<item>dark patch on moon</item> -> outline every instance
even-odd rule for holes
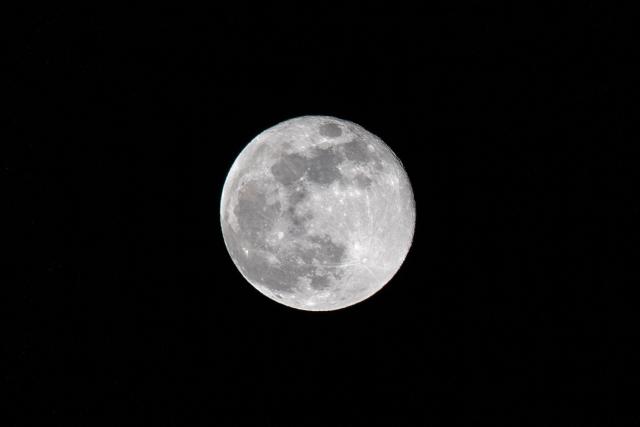
[[[328,123],[321,125],[319,128],[319,134],[323,136],[331,138],[335,138],[340,136],[342,135],[342,131],[339,126],[333,123]]]
[[[322,185],[327,185],[341,178],[341,173],[337,166],[344,160],[344,156],[334,147],[324,149],[314,149],[312,152],[312,157],[308,158],[296,153],[288,154],[284,156],[272,165],[270,170],[276,181],[287,187],[291,186],[306,176],[312,182]]]
[[[281,212],[281,204],[277,201],[272,204],[267,204],[267,192],[263,185],[257,181],[249,181],[240,189],[236,206],[234,208],[234,212],[241,231],[251,237],[251,241],[262,241],[263,237],[264,231],[270,229]]]
[[[337,265],[345,261],[346,255],[346,250],[345,246],[334,243],[328,235],[322,236],[309,236],[308,240],[314,244],[313,249],[309,250],[306,258],[311,262],[317,262],[321,267],[316,267],[314,275],[311,279],[310,286],[315,289],[324,289],[330,286],[329,274],[337,278],[342,277],[344,273]]]
[[[307,214],[303,216],[296,213],[294,208],[290,207],[287,211],[287,215],[288,215],[291,223],[288,229],[288,233],[292,236],[297,237],[306,235],[306,223],[312,218],[312,214]]]
[[[357,163],[365,163],[369,162],[373,160],[371,153],[369,151],[366,143],[358,139],[355,139],[347,143],[341,145],[345,156],[347,159]]]
[[[343,161],[342,156],[333,148],[329,148],[327,149],[318,149],[314,150],[314,157],[308,160],[308,176],[310,181],[323,185],[329,184],[339,179],[342,175],[337,166]]]
[[[300,154],[293,153],[284,156],[274,164],[272,166],[270,170],[276,180],[286,186],[295,182],[304,176],[306,169],[306,165],[307,161],[304,157],[299,155]]]
[[[288,231],[292,236],[300,236],[305,234],[306,230],[306,222],[313,217],[309,212],[304,215],[299,215],[296,211],[297,205],[307,198],[308,192],[305,185],[299,184],[290,190],[287,196],[288,207],[285,214],[290,222],[290,225]]]
[[[325,264],[325,263],[333,265],[342,262],[345,256],[346,249],[343,245],[337,244],[331,240],[329,236],[323,235],[325,236],[311,236],[307,239],[313,243],[314,243],[315,249],[313,252],[314,257],[320,261],[320,263]]]
[[[371,186],[372,182],[373,182],[372,179],[367,176],[363,174],[357,174],[354,179],[356,186],[360,188],[365,189]]]
[[[329,287],[329,280],[327,276],[320,275],[316,274],[315,274],[311,277],[310,286],[313,288],[318,290],[325,289]]]
[[[376,151],[370,151],[367,143],[356,138],[349,142],[341,145],[342,151],[347,159],[361,165],[369,165],[373,164],[374,168],[380,172],[383,168],[382,162]]]

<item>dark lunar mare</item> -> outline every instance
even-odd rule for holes
[[[354,177],[356,187],[357,186],[362,189],[366,189],[370,187],[372,184],[373,180],[369,177],[363,174],[359,174]]]
[[[290,185],[297,181],[304,176],[307,166],[307,159],[299,154],[293,153],[285,156],[272,165],[270,170],[276,181],[277,181],[286,186]]]
[[[285,186],[288,187],[305,177],[312,182],[323,185],[327,185],[339,179],[341,175],[338,165],[344,161],[344,156],[334,147],[324,149],[314,149],[311,154],[311,157],[305,157],[296,153],[288,154],[284,156],[272,165],[270,170],[275,180]]]
[[[234,209],[234,213],[238,222],[240,228],[250,241],[255,242],[260,242],[263,238],[264,230],[269,229],[280,213],[281,207],[279,201],[272,204],[267,203],[266,189],[264,185],[259,182],[254,180],[245,183],[239,191],[237,204]]]
[[[328,185],[340,179],[342,176],[337,166],[344,161],[344,157],[333,147],[325,149],[314,149],[312,158],[308,159],[307,166],[307,172],[309,180],[320,185]]]
[[[341,129],[337,124],[333,123],[325,123],[319,127],[319,134],[326,137],[332,138],[336,138],[342,135],[342,131]]]
[[[324,262],[331,264],[337,264],[344,260],[346,251],[345,245],[337,244],[331,240],[330,236],[325,234],[321,236],[315,235],[309,236],[308,240],[314,244],[317,249],[312,254]]]
[[[355,163],[364,165],[373,163],[375,169],[380,171],[383,167],[380,159],[369,151],[367,143],[357,138],[355,138],[347,143],[342,144],[340,147],[345,158]]]

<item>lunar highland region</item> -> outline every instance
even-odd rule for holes
[[[355,123],[328,116],[304,116],[283,122],[263,132],[248,144],[233,164],[223,187],[221,203],[221,224],[224,241],[234,263],[245,279],[264,295],[285,305],[302,310],[323,311],[340,309],[363,301],[381,289],[396,273],[404,261],[412,242],[415,223],[415,204],[409,179],[401,163],[388,146],[377,137]]]

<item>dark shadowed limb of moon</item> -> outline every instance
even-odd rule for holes
[[[402,164],[387,145],[377,137],[354,123],[327,116],[304,116],[283,122],[263,132],[247,145],[231,167],[223,188],[221,204],[221,225],[225,243],[233,261],[246,280],[267,297],[288,306],[303,310],[324,311],[340,309],[362,301],[381,289],[395,274],[403,262],[411,245],[415,223],[415,205],[411,186]]]

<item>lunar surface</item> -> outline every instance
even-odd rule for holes
[[[248,144],[231,167],[224,185],[221,202],[221,227],[226,246],[233,261],[245,279],[264,295],[285,305],[302,310],[323,311],[340,309],[363,301],[381,289],[398,271],[410,248],[415,227],[415,204],[410,182],[400,161],[383,141],[355,123],[327,116],[304,116],[280,123],[264,131]]]

